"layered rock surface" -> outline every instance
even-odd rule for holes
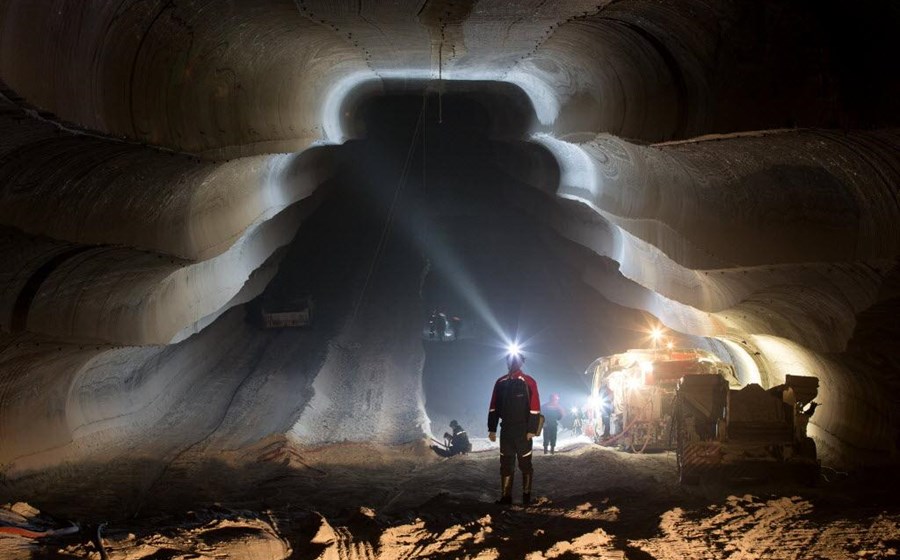
[[[188,449],[215,452],[286,432],[303,445],[359,439],[399,444],[428,432],[423,402],[420,291],[430,253],[415,245],[416,207],[400,188],[411,179],[406,150],[429,132],[407,118],[392,139],[373,139],[365,102],[385,92],[430,92],[425,119],[471,119],[489,155],[508,177],[499,187],[510,206],[539,225],[571,277],[594,290],[598,301],[650,313],[685,337],[710,337],[706,345],[729,348],[744,379],[777,385],[786,374],[817,375],[823,384],[811,431],[829,465],[871,464],[897,460],[898,235],[900,168],[900,68],[886,53],[900,18],[890,2],[865,2],[850,13],[827,6],[709,0],[591,2],[326,2],[299,0],[164,2],[8,2],[0,5],[0,332],[0,464],[8,481],[62,465],[101,464],[119,457],[151,456],[174,460]],[[318,303],[313,331],[264,331],[252,322],[264,293],[278,301],[313,293]],[[463,161],[452,144],[435,148],[448,161]],[[592,340],[586,354],[620,350]],[[334,144],[365,135],[369,143]],[[468,103],[454,113],[454,94]]]

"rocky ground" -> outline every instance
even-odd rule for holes
[[[137,499],[79,487],[71,494],[31,502],[45,511],[24,503],[9,504],[0,511],[0,558],[97,558],[149,560],[200,558],[275,559],[527,558],[730,559],[770,558],[779,559],[895,558],[900,554],[900,505],[895,488],[874,485],[856,476],[829,476],[814,488],[774,482],[736,485],[713,481],[686,488],[677,484],[673,454],[630,454],[578,443],[555,454],[536,456],[535,505],[504,508],[494,505],[498,483],[497,451],[489,450],[449,459],[436,458],[422,445],[391,448],[351,445],[299,449],[278,438],[222,457],[211,463],[188,457],[169,467]]]

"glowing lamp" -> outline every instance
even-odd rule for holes
[[[628,389],[635,390],[640,389],[642,383],[642,379],[637,376],[632,376],[627,379],[625,384]]]

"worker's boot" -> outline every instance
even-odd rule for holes
[[[501,475],[501,488],[502,494],[500,499],[496,501],[496,504],[503,505],[509,505],[512,503],[512,499],[513,475]]]
[[[529,505],[531,502],[531,493],[532,489],[533,473],[523,473],[523,505]]]

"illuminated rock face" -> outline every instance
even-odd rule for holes
[[[163,2],[8,2],[0,5],[0,464],[8,477],[63,464],[99,463],[127,456],[176,457],[186,449],[233,449],[277,432],[314,444],[357,439],[396,443],[418,438],[426,427],[421,380],[419,281],[426,269],[413,250],[396,257],[394,278],[372,264],[383,229],[375,222],[341,238],[354,222],[339,210],[320,210],[332,176],[347,167],[339,143],[365,133],[352,109],[384,90],[415,92],[426,79],[482,81],[436,88],[492,91],[478,103],[494,117],[488,135],[511,146],[499,160],[524,188],[509,191],[510,202],[557,236],[586,248],[577,259],[582,280],[607,301],[653,314],[672,329],[728,345],[746,378],[775,385],[787,374],[818,375],[823,385],[811,430],[827,463],[845,465],[897,461],[898,277],[900,70],[886,57],[899,21],[889,2],[869,2],[857,13],[798,6],[793,2],[657,1],[589,2],[335,2],[312,0]],[[334,269],[344,280],[318,279],[325,329],[297,344],[290,331],[263,331],[243,317],[255,313],[251,300],[305,264]],[[386,174],[377,200],[356,210],[387,218],[398,176]],[[511,117],[524,98],[534,115]]]

